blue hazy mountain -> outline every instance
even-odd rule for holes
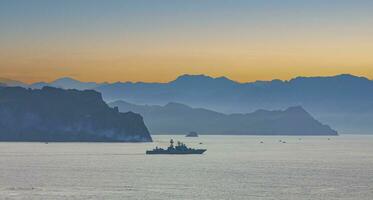
[[[152,140],[147,128],[145,125],[141,116],[132,112],[122,113],[115,109],[109,107],[103,100],[100,93],[92,90],[79,91],[77,90],[67,90],[48,87],[41,89],[27,89],[20,87],[0,87],[0,141],[90,141],[125,142],[144,142]]]
[[[40,89],[46,86],[59,88],[66,89],[75,89],[82,90],[93,89],[101,85],[105,85],[106,83],[85,82],[82,82],[69,77],[63,77],[51,82],[37,82],[32,84],[28,84],[24,83],[23,82],[5,78],[0,78],[0,83],[6,85],[10,87],[15,87],[19,86],[20,87],[36,89]]]
[[[134,83],[130,82],[122,83],[116,83],[100,86],[95,89],[103,93],[104,98],[108,101],[123,100],[144,104],[165,104],[168,102],[179,102],[194,106],[209,108],[227,113],[252,111],[260,108],[269,109],[273,109],[289,107],[295,105],[300,105],[311,108],[316,111],[325,111],[325,107],[330,111],[339,111],[342,109],[353,112],[359,112],[365,110],[365,106],[371,107],[372,103],[356,105],[358,103],[367,102],[372,102],[373,98],[373,82],[365,78],[348,75],[342,75],[330,77],[300,77],[286,81],[277,80],[269,81],[260,81],[249,83],[241,83],[235,82],[223,77],[219,78],[213,78],[201,75],[184,75],[168,83]]]
[[[109,101],[120,100],[120,99],[141,104],[165,104],[168,102],[180,102],[191,105],[204,105],[214,101],[223,101],[224,97],[219,94],[221,94],[234,92],[240,84],[224,77],[214,78],[203,75],[184,75],[179,77],[175,80],[168,83],[147,83],[139,82],[135,83],[129,82],[121,83],[121,82],[100,86],[95,89],[103,93],[105,100]]]
[[[1,85],[5,85],[15,87],[15,86],[24,87],[28,87],[28,84],[18,81],[10,79],[5,78],[1,78],[0,76],[0,83]]]
[[[373,133],[373,126],[370,121],[373,116],[373,81],[366,78],[345,74],[328,77],[299,77],[286,81],[277,80],[267,81],[259,81],[247,83],[241,83],[230,80],[224,77],[214,78],[202,75],[184,75],[179,77],[175,80],[168,83],[117,83],[100,86],[95,89],[103,93],[104,98],[108,101],[123,100],[140,104],[152,104],[163,105],[169,102],[178,102],[195,107],[201,107],[225,113],[243,113],[252,112],[258,109],[265,109],[269,110],[282,109],[296,105],[300,105],[311,113],[318,119],[344,133]]]
[[[152,105],[135,105],[121,100],[108,104],[113,107],[118,107],[120,111],[125,112],[132,111],[141,114],[151,133],[156,134],[185,134],[191,131],[196,131],[202,134],[212,134],[267,135],[336,135],[337,133],[328,126],[322,124],[316,120],[300,106],[291,107],[284,110],[271,111],[263,110],[258,110],[252,113],[242,114],[225,114],[205,109],[197,108],[193,108],[183,104],[177,103],[169,103],[164,106]]]
[[[49,83],[43,82],[34,83],[28,87],[39,89],[43,87],[48,86],[59,88],[68,89],[76,89],[81,90],[92,89],[98,87],[100,84],[93,82],[83,82],[67,77],[63,77],[65,78],[61,78]]]

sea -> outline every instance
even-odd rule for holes
[[[373,136],[355,135],[327,136],[221,136],[211,135],[192,138],[170,135],[154,135],[154,143],[36,143],[0,142],[0,199],[50,199],[54,200],[63,199],[109,199],[157,199],[161,200],[170,199],[196,200],[205,199],[293,200],[373,200]],[[145,151],[156,147],[167,147],[171,138],[177,141],[182,141],[188,146],[208,149],[203,155],[146,155]]]

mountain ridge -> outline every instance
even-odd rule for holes
[[[362,80],[373,81],[373,80],[366,77],[347,73],[343,73],[341,74],[332,75],[318,76],[296,76],[292,78],[288,79],[280,79],[276,78],[269,80],[264,80],[246,81],[242,82],[231,79],[225,76],[219,76],[215,77],[203,74],[182,74],[173,79],[169,81],[163,82],[157,82],[131,81],[127,81],[105,82],[97,82],[91,81],[87,82],[71,77],[67,76],[58,78],[52,81],[48,82],[41,81],[28,84],[21,81],[0,77],[0,83],[5,83],[8,81],[16,82],[24,85],[31,86],[38,83],[50,84],[55,83],[61,81],[68,81],[82,83],[90,83],[99,85],[118,84],[131,84],[129,83],[136,84],[165,84],[175,82],[182,80],[195,79],[204,80],[222,80],[238,84],[266,83],[277,82],[290,82],[299,79],[329,79],[338,78],[336,79],[345,78],[350,78],[358,80]]]
[[[117,107],[122,112],[132,111],[141,114],[150,131],[154,134],[185,134],[190,131],[196,131],[202,134],[246,135],[337,135],[336,131],[314,119],[311,115],[300,106],[296,106],[290,107],[285,110],[280,110],[270,111],[261,109],[251,113],[245,113],[225,114],[210,110],[201,108],[195,108],[179,103],[171,102],[162,106],[156,105],[138,105],[123,101],[117,101],[108,104],[112,107]]]

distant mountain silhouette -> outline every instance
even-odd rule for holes
[[[336,135],[337,133],[328,126],[322,124],[316,120],[300,106],[292,107],[282,111],[274,111],[258,110],[252,113],[244,114],[224,114],[205,109],[197,108],[192,108],[186,105],[177,103],[169,103],[164,106],[137,105],[121,101],[117,101],[109,104],[110,106],[119,108],[119,110],[124,112],[131,111],[138,113],[142,115],[150,131],[157,134],[163,133],[174,134],[185,134],[192,130],[202,134],[216,134],[265,135]]]
[[[118,142],[142,142],[151,141],[151,138],[141,116],[131,112],[121,113],[116,109],[110,108],[103,100],[100,93],[92,90],[79,91],[77,90],[66,90],[49,87],[45,87],[42,89],[27,89],[19,87],[0,87],[0,141],[95,141]]]
[[[168,83],[118,83],[101,86],[94,88],[103,93],[103,97],[107,101],[123,100],[140,104],[152,104],[163,105],[169,102],[178,102],[196,107],[201,107],[225,113],[241,113],[252,112],[258,109],[265,109],[269,110],[282,109],[296,105],[300,105],[310,112],[318,119],[330,125],[343,133],[373,133],[373,126],[370,121],[373,116],[373,81],[367,79],[363,77],[359,77],[346,74],[328,77],[299,77],[286,81],[277,80],[269,81],[259,81],[248,83],[239,83],[223,77],[217,78],[213,78],[201,75],[184,75]]]
[[[0,84],[14,87],[15,86],[24,87],[28,87],[28,84],[18,81],[10,79],[4,78],[0,78]]]
[[[92,83],[87,84],[71,79],[68,81],[56,81],[47,85],[58,83],[58,87],[64,88],[93,89],[101,92],[105,101],[110,102],[118,100],[122,100],[139,104],[163,105],[169,102],[178,102],[195,107],[200,107],[224,113],[245,113],[252,112],[258,109],[274,110],[279,109],[284,109],[296,105],[300,105],[321,121],[327,123],[340,132],[345,133],[373,133],[373,124],[370,122],[373,117],[373,81],[363,77],[359,77],[347,74],[327,77],[299,77],[286,81],[278,80],[241,83],[231,80],[225,77],[214,78],[203,75],[183,75],[168,83],[120,82],[108,84]],[[70,82],[78,82],[75,84],[67,84]],[[39,87],[44,85],[39,82]]]
[[[357,102],[373,100],[373,94],[369,91],[373,89],[373,82],[365,78],[357,77],[350,75],[342,75],[331,77],[300,77],[287,81],[274,80],[272,81],[260,81],[249,83],[240,83],[232,81],[226,78],[215,78],[199,75],[194,76],[190,75],[184,75],[168,83],[116,83],[100,86],[95,89],[103,93],[104,98],[109,101],[118,100],[127,100],[133,102],[149,104],[164,104],[171,101],[179,102],[195,106],[210,108],[228,113],[233,112],[251,111],[261,108],[275,109],[281,107],[288,107],[294,105],[303,105],[317,109],[319,106],[323,111],[325,106],[338,110],[341,108],[340,103],[353,105]],[[349,110],[357,110],[353,106]]]
[[[98,87],[100,84],[93,82],[81,82],[74,79],[67,77],[63,77],[65,78],[61,78],[49,83],[43,82],[41,82],[35,83],[29,86],[32,88],[34,88],[39,89],[43,87],[48,86],[59,88],[68,89],[76,89],[81,90],[92,89]]]

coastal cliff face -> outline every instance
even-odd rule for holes
[[[19,87],[0,87],[0,141],[71,141],[114,142],[148,142],[152,141],[149,131],[145,125],[141,116],[132,112],[121,113],[115,108],[110,108],[103,100],[100,93],[92,90],[79,91],[77,90],[66,90],[49,87],[45,87],[41,89],[27,89]]]

